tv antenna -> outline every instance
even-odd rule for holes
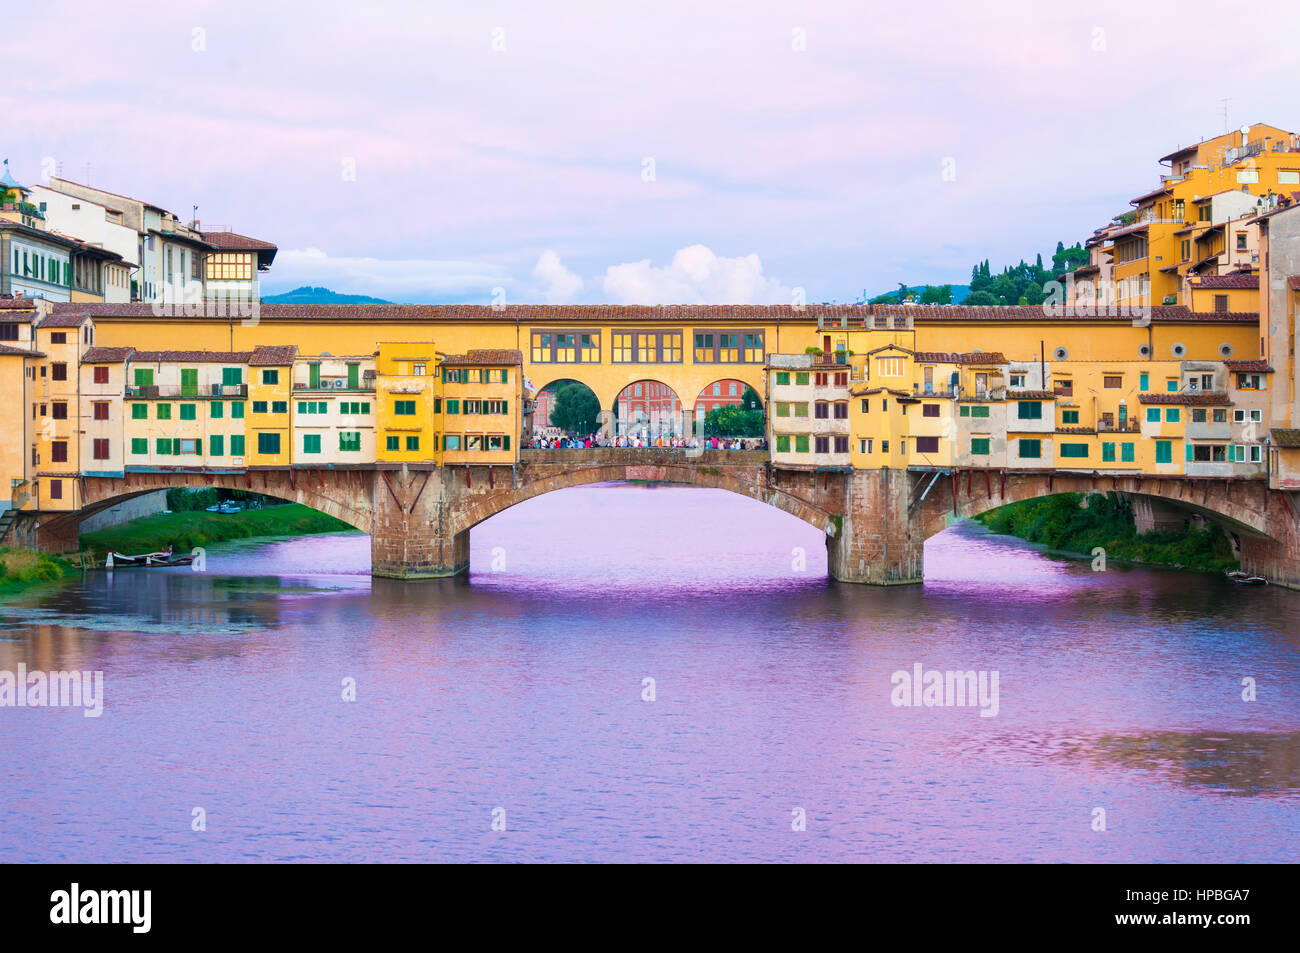
[[[1225,134],[1230,131],[1228,116],[1228,105],[1230,101],[1230,97],[1221,99]]]

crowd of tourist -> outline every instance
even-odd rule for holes
[[[529,449],[570,449],[625,448],[739,450],[748,451],[766,451],[767,445],[765,438],[711,437],[685,437],[672,434],[657,435],[627,435],[612,437],[596,434],[590,434],[585,436],[535,436],[528,445]]]

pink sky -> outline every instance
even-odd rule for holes
[[[306,283],[403,301],[488,301],[499,286],[509,301],[786,301],[801,288],[809,301],[842,300],[929,280],[965,283],[973,262],[988,257],[995,268],[1084,237],[1157,182],[1159,155],[1224,130],[1223,97],[1232,128],[1259,121],[1300,130],[1295,70],[1300,4],[1288,0],[1233,7],[1203,2],[859,2],[321,3],[194,3],[184,12],[128,0],[110,5],[73,0],[56,5],[16,5],[6,12],[3,155],[21,182],[40,182],[43,159],[52,158],[72,177],[145,200],[274,242],[282,249],[264,287],[268,294]]]

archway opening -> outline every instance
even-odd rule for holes
[[[694,407],[694,418],[705,436],[735,438],[756,438],[764,436],[765,422],[762,400],[752,386],[736,379],[722,379],[706,385],[696,399]]]
[[[611,408],[613,435],[617,437],[627,437],[653,442],[663,438],[681,437],[688,434],[690,423],[680,397],[672,387],[659,381],[645,379],[629,383],[619,392]]]
[[[535,438],[550,440],[584,437],[599,433],[608,425],[602,419],[600,402],[594,391],[584,382],[566,378],[553,381],[541,388],[534,397],[532,433]]]

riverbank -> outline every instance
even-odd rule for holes
[[[0,596],[22,592],[34,587],[58,581],[79,573],[78,569],[65,559],[32,550],[0,547]]]
[[[310,535],[354,530],[347,523],[300,503],[246,510],[231,514],[212,513],[205,510],[178,512],[141,518],[111,528],[81,535],[82,550],[91,550],[101,557],[110,550],[131,554],[155,551],[171,545],[178,552],[187,552],[195,548],[231,540],[261,537]]]
[[[1223,572],[1239,568],[1230,541],[1216,524],[1209,523],[1203,528],[1191,528],[1185,533],[1155,532],[1138,534],[1128,501],[1112,493],[1089,494],[1087,508],[1082,506],[1083,494],[1065,494],[1011,504],[975,517],[992,532],[1016,537],[1068,555],[1090,558],[1097,547],[1104,549],[1108,561],[1203,572]]]

